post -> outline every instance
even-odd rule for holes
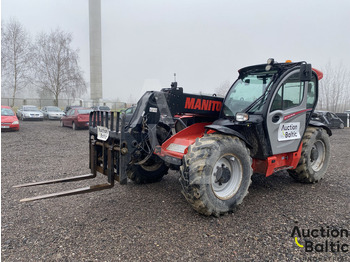
[[[98,104],[99,101],[102,97],[102,56],[101,33],[101,0],[89,0],[89,22],[90,44],[90,96],[94,103]]]

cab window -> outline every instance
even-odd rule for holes
[[[285,81],[283,83],[276,94],[271,106],[271,112],[277,110],[285,110],[299,105],[302,101],[304,93],[304,86],[303,82],[300,82],[299,72],[292,75]]]
[[[316,79],[315,75],[312,75],[312,80],[308,83],[307,100],[307,108],[309,109],[313,108],[316,101]]]

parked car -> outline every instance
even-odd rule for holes
[[[107,106],[92,106],[94,107],[90,107],[95,111],[105,111],[110,112],[110,108]]]
[[[125,114],[125,123],[129,123],[136,109],[136,106],[132,106],[126,109],[121,112],[123,114]]]
[[[43,121],[43,114],[36,106],[30,105],[25,105],[18,109],[17,111],[17,115],[18,119],[23,120],[38,120]]]
[[[55,106],[46,106],[42,108],[41,111],[43,113],[44,117],[44,119],[58,120],[62,118],[65,114],[61,109]]]
[[[17,117],[11,107],[7,106],[1,106],[1,129],[2,131],[7,130],[13,130],[18,131],[19,129],[19,122]]]
[[[70,109],[77,108],[82,108],[82,106],[75,106],[70,105],[66,106],[66,107],[64,111],[65,114],[67,114],[67,113]]]
[[[110,112],[110,108],[107,106],[93,106],[92,108],[91,106],[92,110],[97,111],[109,112],[108,113]],[[108,114],[108,119],[110,119],[110,114]]]
[[[338,128],[343,129],[344,127],[344,123],[338,116],[331,112],[327,111],[315,111],[313,116],[312,117],[313,120],[319,121],[331,128]]]
[[[73,130],[76,130],[80,128],[88,128],[89,126],[89,115],[92,110],[91,108],[85,108],[79,107],[81,108],[74,108],[69,110],[66,115],[61,118],[60,123],[61,127],[67,126],[73,128]]]

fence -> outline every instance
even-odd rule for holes
[[[46,106],[53,106],[55,105],[55,101],[54,99],[50,99],[28,98],[25,99],[21,98],[15,98],[14,101],[14,109],[16,109],[22,106],[23,105],[32,105],[36,106],[40,108]],[[93,100],[84,100],[62,99],[58,99],[58,105],[61,109],[65,109],[66,106],[71,105],[78,105],[84,107],[90,107],[97,104],[92,101]],[[98,105],[105,105],[109,107],[113,110],[119,110],[127,107],[127,104],[123,102],[104,101],[100,101]],[[1,105],[11,106],[12,104],[13,99],[11,98],[1,98]]]

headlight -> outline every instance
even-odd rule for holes
[[[249,119],[249,115],[246,113],[237,113],[236,116],[236,121],[243,122],[243,121],[247,121]]]
[[[19,124],[19,121],[15,121],[11,124],[14,125]]]

